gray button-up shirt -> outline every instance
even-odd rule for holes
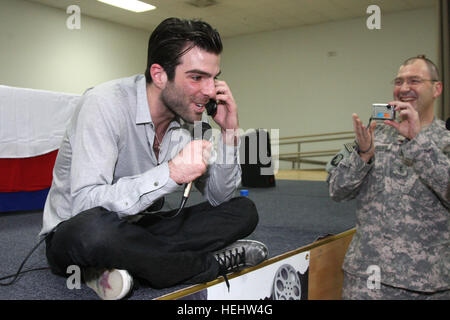
[[[85,210],[99,206],[116,213],[121,217],[132,216],[144,210],[156,200],[183,187],[173,181],[169,175],[168,161],[177,155],[191,139],[189,131],[183,128],[178,121],[171,122],[160,145],[159,160],[155,155],[153,149],[155,130],[151,117],[147,98],[145,77],[141,75],[111,81],[88,90],[81,98],[63,139],[54,167],[52,184],[45,204],[41,234],[45,234],[62,222]],[[220,137],[218,140],[217,159],[227,159],[210,165],[206,173],[196,181],[195,186],[213,206],[231,199],[241,180],[241,170],[238,160],[238,147],[223,145]]]

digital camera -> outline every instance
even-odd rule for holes
[[[372,120],[394,120],[395,118],[395,106],[394,106],[387,104],[382,104],[376,103],[378,104],[373,104]]]

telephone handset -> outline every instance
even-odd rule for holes
[[[215,100],[211,99],[210,100],[205,106],[207,113],[208,116],[214,117],[217,111],[217,102]]]

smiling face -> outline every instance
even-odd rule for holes
[[[439,96],[441,83],[429,80],[432,80],[430,73],[426,64],[423,60],[417,59],[413,63],[401,66],[397,75],[396,80],[400,80],[397,85],[394,85],[394,90],[393,95],[395,100],[410,103],[417,111],[421,117],[433,112],[434,100]]]
[[[215,98],[216,94],[214,81],[220,72],[220,56],[216,54],[208,52],[197,47],[194,47],[181,57],[181,63],[175,68],[175,76],[172,81],[168,81],[165,87],[161,92],[161,101],[171,112],[180,117],[185,121],[191,123],[201,120],[202,114],[205,109],[205,105],[211,98]]]

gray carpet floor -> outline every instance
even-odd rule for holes
[[[269,257],[273,257],[309,244],[321,237],[330,234],[337,234],[353,228],[355,224],[355,201],[337,203],[329,198],[326,182],[312,181],[300,181],[278,180],[274,188],[248,188],[250,197],[255,203],[258,209],[260,220],[256,230],[247,238],[261,241],[266,244],[269,249]],[[28,212],[0,213],[0,277],[15,273],[26,256],[38,241],[37,235],[42,225],[42,211]],[[79,289],[68,290],[65,278],[54,275],[47,269],[22,274],[12,286],[0,286],[0,300],[78,300],[99,299],[95,293],[84,285]],[[153,299],[187,286],[181,285],[160,290],[156,290],[141,283],[129,299],[144,300]],[[45,245],[41,244],[31,256],[23,270],[48,266],[45,257]],[[177,193],[166,198],[165,209],[174,209],[178,207],[181,197],[181,193]],[[203,200],[199,192],[192,192],[187,204],[188,206]],[[4,283],[10,279],[1,281]]]

